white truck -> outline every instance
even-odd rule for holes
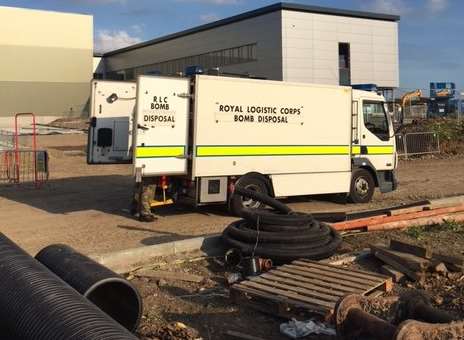
[[[377,186],[382,193],[395,190],[397,185],[395,174],[397,159],[394,133],[391,119],[384,108],[384,98],[374,92],[354,90],[350,87],[308,84],[200,75],[191,78],[140,76],[137,81],[135,97],[126,87],[132,89],[135,84],[100,82],[101,87],[107,86],[108,90],[98,92],[98,85],[94,85],[94,96],[92,108],[92,122],[89,133],[88,163],[111,163],[132,161],[136,181],[146,181],[159,184],[159,197],[152,202],[154,206],[187,199],[196,205],[228,203],[231,211],[236,212],[243,207],[257,208],[261,203],[232,195],[235,184],[279,198],[301,195],[344,193],[354,202],[369,202]],[[121,109],[105,109],[112,105],[120,105]],[[124,123],[115,123],[124,116]],[[128,123],[133,116],[132,126]]]

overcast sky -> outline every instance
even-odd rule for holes
[[[428,88],[429,81],[455,81],[460,88],[464,88],[464,1],[458,0],[294,0],[298,3],[313,5],[396,14],[401,15],[400,30],[400,71],[401,87],[416,88]],[[0,5],[92,14],[94,17],[96,50],[111,50],[185,29],[274,3],[272,0],[8,0],[0,0]]]

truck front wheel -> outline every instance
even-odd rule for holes
[[[349,200],[354,203],[366,203],[370,201],[374,193],[375,189],[375,184],[374,179],[369,171],[365,169],[358,169],[353,172],[351,183],[349,196]]]
[[[229,200],[229,210],[231,214],[238,216],[240,215],[240,211],[244,209],[257,209],[262,207],[264,204],[251,198],[250,198],[232,194]],[[269,195],[269,190],[266,184],[264,179],[257,175],[250,176],[245,176],[239,179],[239,181],[235,184],[241,186],[249,190],[255,191],[262,194]]]

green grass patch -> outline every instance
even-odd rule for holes
[[[453,220],[449,220],[441,224],[425,226],[413,226],[409,228],[405,231],[405,234],[411,237],[419,240],[423,238],[427,233],[446,232],[451,232],[455,233],[464,234],[464,224]]]

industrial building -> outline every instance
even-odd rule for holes
[[[398,36],[399,16],[285,3],[272,5],[159,38],[95,56],[93,54],[93,19],[91,15],[75,14],[7,7],[0,8],[0,125],[11,125],[11,117],[17,112],[34,112],[43,121],[49,121],[57,117],[87,115],[91,77],[124,80],[134,80],[141,74],[179,75],[189,66],[199,66],[203,69],[275,80],[342,85],[374,83],[381,88],[389,89],[399,87]]]
[[[13,113],[24,112],[33,112],[38,116],[40,121],[52,120],[53,118],[71,115],[79,115],[86,111],[90,90],[89,83],[92,77],[93,39],[93,16],[87,15],[75,14],[7,7],[0,7],[0,125],[11,126]]]
[[[184,31],[141,43],[104,54],[102,60],[105,79],[135,80],[138,75],[145,74],[173,75],[182,72],[189,66],[200,66],[205,70],[219,68],[220,72],[238,74],[248,74],[266,79],[327,84],[340,84],[344,85],[373,83],[382,88],[395,88],[399,86],[398,35],[399,16],[284,3],[278,3]]]

